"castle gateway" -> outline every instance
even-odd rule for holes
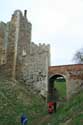
[[[79,89],[83,84],[83,65],[78,65],[60,66],[50,66],[50,45],[41,44],[41,43],[38,45],[33,42],[31,42],[31,38],[32,24],[28,21],[27,16],[27,11],[25,10],[23,15],[22,12],[20,10],[16,10],[13,15],[12,14],[11,20],[6,23],[2,22],[0,24],[0,74],[4,72],[7,76],[8,77],[18,80],[23,83],[28,84],[26,85],[34,91],[36,91],[38,92],[44,96],[47,97],[48,94],[48,97],[50,93],[52,94],[53,83],[51,82],[54,81],[58,76],[62,76],[67,80],[66,85],[67,97],[69,97]]]

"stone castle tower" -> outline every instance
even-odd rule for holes
[[[22,77],[22,73],[23,61],[23,56],[27,56],[26,57],[29,55],[30,51],[31,34],[31,25],[28,21],[25,14],[24,17],[19,9],[18,11],[17,9],[17,12],[16,10],[12,16],[11,20],[9,24],[9,30],[8,41],[7,56],[7,66],[9,71],[9,75],[13,75],[11,77],[18,79],[18,78]]]
[[[27,17],[27,13],[26,9],[24,12],[24,16],[20,10],[16,10],[12,16],[11,21],[7,23],[0,22],[0,65],[5,64],[6,66],[7,73],[8,77],[10,77],[14,79],[16,79],[20,81],[24,81],[27,85],[34,86],[32,87],[36,89],[34,90],[38,90],[41,94],[43,92],[44,94],[47,90],[48,72],[48,67],[50,64],[50,47],[49,45],[41,44],[38,45],[32,42],[31,41],[31,34],[32,26],[30,22],[28,21]]]

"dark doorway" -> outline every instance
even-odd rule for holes
[[[48,86],[48,102],[51,101],[56,102],[54,101],[61,100],[62,100],[66,98],[66,81],[64,77],[64,76],[58,74],[56,75],[55,75],[50,78],[49,77]]]

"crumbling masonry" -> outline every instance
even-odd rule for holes
[[[30,22],[28,21],[27,17],[27,13],[26,9],[24,12],[24,16],[20,10],[16,10],[12,16],[11,21],[7,23],[0,22],[0,65],[2,65],[4,64],[6,68],[7,76],[14,79],[25,82],[27,85],[31,86],[36,90],[37,90],[44,95],[47,91],[48,71],[48,67],[50,64],[50,46],[48,45],[42,44],[36,45],[35,43],[31,42],[31,34],[32,26]]]

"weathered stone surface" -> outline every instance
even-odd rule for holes
[[[6,55],[7,59],[6,68],[7,75],[12,78],[15,79],[22,81],[23,81],[34,90],[41,92],[41,90],[46,91],[47,91],[47,84],[48,70],[48,66],[50,63],[50,46],[48,45],[42,44],[36,45],[35,43],[31,42],[31,34],[32,26],[31,24],[26,17],[26,14],[23,15],[21,11],[20,10],[16,10],[12,16],[11,20],[9,23],[5,24],[7,28],[6,33],[6,34],[2,33],[0,39],[1,37],[0,43],[0,47],[3,48],[2,43],[3,45],[5,35],[7,39],[7,45],[6,49],[7,49]],[[3,50],[1,49],[0,49],[1,52]],[[1,55],[0,58],[1,60]],[[6,29],[5,27],[4,29]],[[3,58],[3,55],[2,56]]]
[[[0,22],[0,64],[5,64],[6,62],[6,50],[7,46],[6,48],[7,41],[7,37],[6,34],[7,30],[7,26],[4,22]]]
[[[67,65],[61,66],[57,66],[49,67],[49,69],[48,70],[48,66],[50,66],[50,47],[49,45],[41,44],[41,43],[38,45],[32,42],[31,41],[31,36],[32,24],[28,21],[27,16],[27,11],[24,12],[24,16],[20,10],[16,10],[12,16],[11,21],[7,23],[0,22],[0,68],[2,71],[4,67],[1,67],[4,63],[5,64],[5,72],[7,75],[8,76],[14,79],[16,79],[23,82],[33,90],[31,91],[36,91],[40,93],[42,95],[47,96],[47,91],[49,90],[48,86],[48,76],[49,78],[52,76],[58,74],[63,75],[67,82],[66,84],[67,92],[67,96],[71,96],[72,94],[77,92],[80,87],[82,86],[83,82],[83,65],[71,65],[65,66]]]

